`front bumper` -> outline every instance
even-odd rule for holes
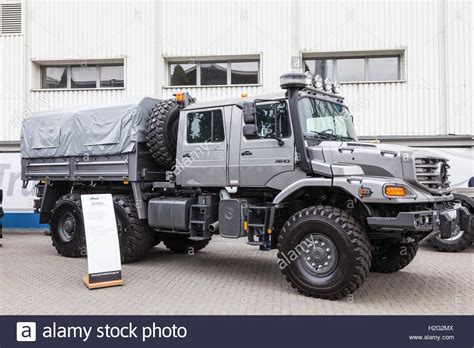
[[[450,238],[452,234],[458,227],[465,231],[470,229],[471,220],[471,216],[468,210],[464,207],[460,206],[453,209],[441,210],[433,210],[409,212],[401,212],[395,217],[371,217],[367,218],[367,223],[371,229],[382,232],[410,232],[414,234],[433,235],[440,235],[441,238]]]

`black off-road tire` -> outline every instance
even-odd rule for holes
[[[152,156],[158,164],[166,168],[171,169],[175,163],[178,130],[179,116],[180,110],[178,104],[173,100],[165,100],[154,106],[149,116],[146,132],[146,143]]]
[[[81,202],[79,195],[67,194],[57,200],[51,213],[50,224],[52,243],[58,253],[66,257],[77,257],[86,256],[86,241],[85,236]]]
[[[371,261],[371,247],[369,239],[356,219],[341,209],[330,206],[319,205],[300,210],[288,219],[281,230],[277,247],[278,251],[279,265],[288,282],[299,292],[307,296],[335,300],[349,295],[357,290],[363,283],[369,272]],[[310,247],[306,242],[315,235],[333,244],[331,250],[333,255],[331,259],[332,267],[327,274],[315,274],[319,270],[309,270],[309,266],[305,265],[307,256],[315,252],[320,256],[320,252],[316,246],[316,242],[311,242]],[[300,254],[292,260],[291,251],[295,251],[300,250]],[[328,250],[325,245],[321,250]],[[330,256],[326,253],[326,260]],[[324,246],[320,242],[318,246]]]
[[[469,247],[472,243],[472,236],[473,232],[469,233],[465,231],[459,231],[460,235],[458,235],[450,239],[443,239],[438,236],[429,239],[428,242],[437,250],[443,252],[459,252]]]
[[[188,236],[177,236],[170,236],[166,237],[163,241],[166,248],[173,252],[180,253],[192,253],[200,251],[208,245],[211,239],[199,241],[193,241],[188,239]]]
[[[418,243],[393,243],[379,246],[375,246],[372,255],[372,262],[371,271],[381,273],[391,273],[399,271],[411,263],[417,253],[418,247]]]
[[[149,251],[152,246],[153,240],[153,230],[148,226],[147,221],[138,219],[138,215],[133,196],[129,195],[114,195],[113,199],[117,224],[117,228],[119,236],[119,240],[121,255],[121,259],[123,263],[133,262],[142,258]]]
[[[472,221],[469,231],[460,230],[457,234],[448,239],[443,239],[438,236],[432,237],[428,241],[437,251],[444,252],[459,252],[465,249],[471,245],[474,239],[474,221]],[[462,198],[458,197],[457,199],[463,206],[469,210],[472,215],[474,213],[474,209],[471,205],[473,201],[468,201],[469,198]]]

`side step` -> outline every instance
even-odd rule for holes
[[[218,203],[217,196],[209,195],[198,196],[198,203],[192,205],[190,211],[190,218],[189,227],[190,235],[189,240],[196,241],[208,240],[211,236],[209,235],[211,234],[208,228],[209,224],[214,223],[217,219],[217,210],[218,212],[217,203]]]

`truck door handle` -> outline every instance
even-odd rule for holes
[[[344,152],[348,152],[353,153],[354,149],[354,148],[345,147],[341,147],[337,150],[341,153]]]
[[[184,153],[186,154],[183,154],[183,158],[188,157],[188,158],[192,156],[188,153]]]
[[[247,150],[247,151],[242,152],[241,155],[244,156],[248,156],[252,155],[252,152],[251,152]]]

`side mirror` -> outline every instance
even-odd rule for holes
[[[254,124],[248,124],[243,126],[243,136],[246,138],[255,138],[259,136],[257,134],[258,130],[258,129],[256,125]]]
[[[255,124],[256,122],[256,106],[254,102],[244,102],[241,104],[242,108],[242,113],[244,122],[246,125]]]

